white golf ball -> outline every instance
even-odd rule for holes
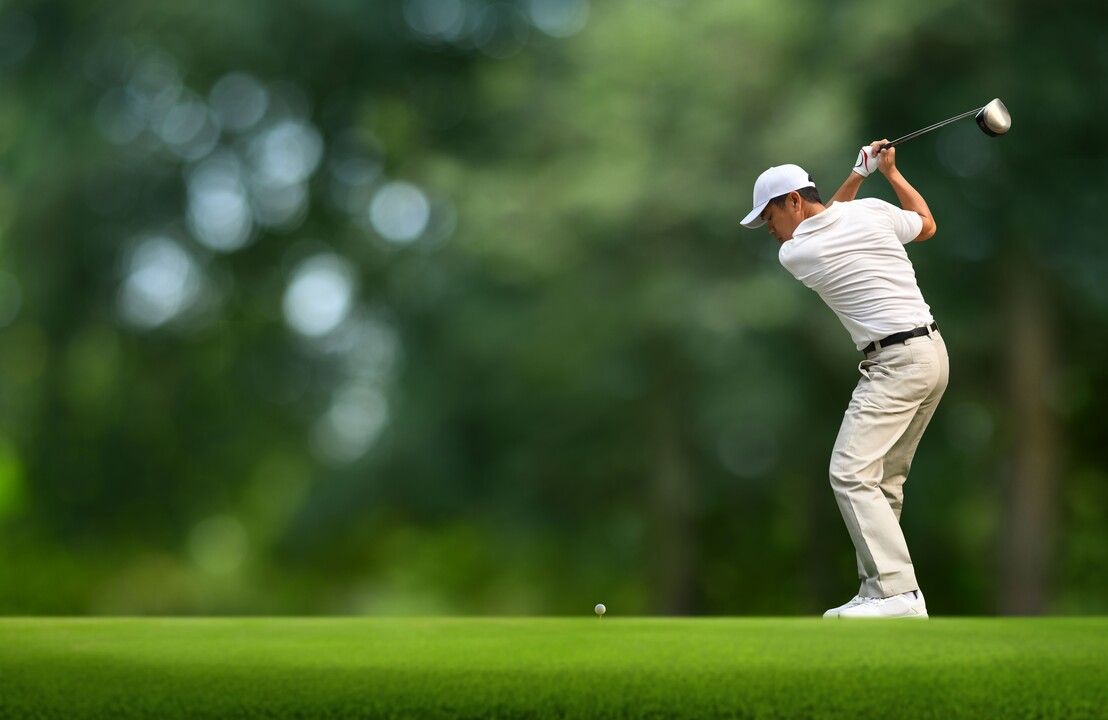
[[[603,616],[606,611],[605,605],[601,604],[597,604],[595,607],[595,611],[598,616]]]

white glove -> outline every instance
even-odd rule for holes
[[[861,148],[855,164],[852,171],[863,177],[868,177],[868,175],[877,170],[878,166],[879,153],[875,154],[870,154],[873,152],[872,147],[867,145]]]

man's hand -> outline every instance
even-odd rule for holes
[[[895,163],[895,147],[883,148],[889,142],[885,138],[884,140],[874,141],[870,146],[878,159],[877,166],[881,173],[887,176],[897,171]]]
[[[878,149],[881,144],[875,143],[871,145],[862,147],[859,152],[856,162],[853,168],[853,172],[863,177],[867,177],[878,168]]]

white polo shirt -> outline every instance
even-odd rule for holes
[[[779,251],[780,263],[805,285],[815,291],[837,315],[859,350],[872,342],[896,333],[927,325],[934,319],[919,289],[913,267],[904,246],[918,236],[922,228],[922,219],[916,212],[906,211],[879,199],[869,198],[831,204],[826,210],[799,223],[791,239],[783,243]]]

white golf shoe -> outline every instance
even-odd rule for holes
[[[827,610],[823,615],[824,618],[835,618],[839,616],[842,611],[862,604],[865,599],[859,595],[856,595],[848,602],[840,606]]]
[[[928,617],[925,601],[922,593],[918,590],[886,598],[863,598],[861,603],[844,609],[839,613],[838,617],[846,619],[863,618],[905,618],[924,619]]]

